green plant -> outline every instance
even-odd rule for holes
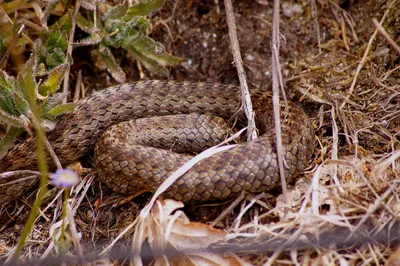
[[[25,66],[24,70],[15,77],[9,75],[4,71],[0,70],[0,122],[6,125],[8,129],[6,135],[0,142],[0,152],[9,147],[23,130],[32,133],[32,115],[36,113],[33,110],[33,104],[37,105],[37,115],[36,119],[41,122],[41,127],[51,129],[54,116],[70,111],[74,106],[70,104],[61,105],[62,95],[59,93],[55,93],[58,89],[70,64],[67,59],[66,54],[66,43],[67,45],[66,32],[57,24],[52,28],[43,42],[39,39],[36,41],[31,55]]]
[[[89,37],[80,41],[78,45],[98,45],[98,50],[110,73],[117,81],[122,82],[125,80],[125,75],[121,68],[116,61],[109,47],[118,48],[123,48],[145,65],[150,71],[165,75],[168,73],[166,66],[175,65],[183,60],[177,57],[172,56],[165,52],[164,46],[160,43],[155,41],[145,34],[151,29],[149,20],[145,16],[153,11],[158,9],[164,4],[164,0],[147,0],[130,7],[128,1],[113,7],[107,7],[107,11],[102,14],[96,13],[87,19],[83,15],[79,14],[77,20],[77,24],[81,29],[89,34]]]

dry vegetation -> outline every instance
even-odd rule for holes
[[[174,265],[205,265],[239,265],[247,263],[257,265],[400,265],[399,228],[400,122],[400,2],[395,0],[353,1],[288,1],[281,0],[281,37],[280,61],[285,87],[290,97],[302,105],[313,121],[318,141],[314,158],[306,172],[289,186],[289,198],[285,204],[280,191],[256,195],[244,195],[236,201],[210,206],[187,206],[182,210],[181,203],[167,200],[146,205],[151,196],[146,195],[133,199],[113,194],[95,179],[95,173],[88,168],[80,169],[83,181],[72,190],[69,209],[67,239],[60,241],[62,198],[58,190],[52,189],[48,194],[24,248],[23,257],[27,261],[47,255],[64,255],[72,261],[81,256],[98,265],[127,265],[130,258],[139,264],[139,250],[144,264],[149,264],[155,255],[155,265],[166,265],[166,258],[158,254],[160,248],[170,255],[180,255],[169,260]],[[182,64],[169,69],[168,79],[233,83],[238,83],[236,70],[231,63],[232,59],[223,1],[167,1],[163,8],[151,15],[151,37],[163,43],[171,54],[186,59]],[[271,72],[272,1],[235,1],[234,7],[242,56],[250,87],[263,87],[270,90]],[[88,93],[92,90],[106,87],[114,83],[107,72],[97,66],[96,53],[89,46],[73,50],[74,64],[71,69],[69,84],[73,89],[78,80]],[[16,244],[34,196],[27,195],[13,205],[1,208],[0,229],[0,256],[6,257]],[[114,49],[116,57],[126,75],[127,80],[138,80],[143,74],[146,79],[162,77],[142,69],[130,55],[120,49]],[[17,63],[10,60],[1,68],[10,74],[15,73]],[[113,254],[105,259],[87,255],[88,251],[98,254]],[[90,169],[90,159],[82,163]],[[34,16],[26,19],[37,24]],[[88,51],[93,56],[87,59]]]

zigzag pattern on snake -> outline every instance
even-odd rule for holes
[[[209,137],[213,131],[200,125],[211,123],[219,124],[220,117],[229,122],[228,128],[235,121],[242,126],[246,120],[244,114],[240,109],[241,100],[239,87],[231,85],[166,81],[142,81],[137,83],[124,84],[96,92],[89,97],[80,101],[75,111],[62,117],[56,125],[55,129],[46,134],[63,166],[77,160],[92,151],[97,143],[95,162],[102,181],[115,190],[122,193],[133,193],[143,187],[154,191],[165,178],[188,160],[190,156],[178,154],[171,151],[152,147],[149,148],[140,143],[136,145],[126,144],[116,138],[124,132],[136,130],[135,126],[140,128],[153,123],[139,118],[151,119],[153,117],[165,116],[156,122],[158,129],[162,131],[176,121],[171,115],[191,114],[200,117],[200,122],[194,121],[192,127],[199,127],[197,133],[179,130],[179,122],[171,129],[177,129],[177,140],[183,135],[192,140],[200,131],[208,137],[205,142],[211,141]],[[262,90],[253,90],[252,95],[253,106],[256,113],[256,123],[261,136],[254,140],[237,145],[231,149],[214,155],[199,162],[172,185],[165,193],[165,197],[172,198],[186,202],[215,201],[233,197],[244,190],[253,193],[269,190],[279,185],[279,174],[275,144],[271,96]],[[310,120],[303,110],[295,104],[289,102],[287,109],[282,103],[281,113],[285,176],[290,180],[303,171],[314,150],[314,131]],[[0,162],[0,172],[24,169],[37,169],[34,143],[32,139],[15,146]],[[19,196],[34,185],[36,179],[23,179],[19,181],[14,177],[0,179],[0,206]],[[132,119],[138,119],[133,122],[112,126]],[[55,167],[49,158],[50,167]],[[146,129],[151,132],[153,125]],[[105,137],[100,140],[103,133]]]

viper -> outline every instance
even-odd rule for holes
[[[47,133],[48,139],[60,161],[64,166],[79,159],[94,150],[94,164],[102,181],[118,193],[134,193],[143,188],[153,191],[173,172],[192,157],[186,153],[199,152],[203,149],[214,145],[226,138],[234,126],[238,129],[247,123],[242,107],[239,86],[219,84],[152,80],[123,84],[95,92],[90,96],[80,101],[74,111],[61,117],[53,130]],[[164,193],[165,197],[187,202],[217,201],[231,198],[243,191],[257,193],[275,188],[279,183],[279,174],[271,95],[264,90],[258,89],[250,92],[260,137],[253,140],[235,145],[233,148],[215,154],[202,160],[189,170]],[[311,121],[302,108],[291,102],[281,104],[281,122],[284,166],[286,179],[291,180],[304,170],[314,151],[314,131]],[[35,142],[33,138],[15,146],[0,161],[0,172],[25,169],[37,170],[35,151]],[[37,179],[29,179],[18,176],[11,176],[0,180],[0,205],[18,197],[35,184]],[[55,167],[49,156],[48,162],[51,168]]]

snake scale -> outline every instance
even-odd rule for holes
[[[167,81],[143,81],[111,87],[97,92],[79,102],[74,112],[62,116],[52,131],[47,134],[49,142],[63,165],[77,160],[95,149],[95,165],[103,182],[117,192],[132,193],[144,188],[153,191],[174,171],[191,157],[176,153],[181,145],[176,145],[176,149],[159,149],[157,144],[147,147],[142,142],[158,142],[150,139],[140,140],[135,143],[125,145],[124,141],[129,132],[138,132],[143,129],[146,136],[160,135],[167,136],[169,131],[176,134],[168,140],[157,140],[173,147],[174,142],[189,141],[191,147],[205,148],[225,138],[232,125],[244,125],[246,121],[244,113],[240,108],[241,102],[239,86],[229,85]],[[251,95],[260,137],[254,140],[239,144],[230,149],[213,155],[199,162],[174,183],[164,194],[166,198],[172,198],[186,202],[197,202],[221,200],[233,197],[244,190],[253,193],[270,190],[279,184],[279,174],[275,144],[271,95],[261,90],[253,90]],[[289,102],[287,106],[281,103],[282,139],[284,150],[284,160],[285,176],[290,180],[304,170],[314,150],[314,131],[310,120],[303,110],[294,103]],[[7,153],[0,161],[0,172],[24,169],[37,169],[34,142],[33,138],[21,143]],[[37,178],[10,177],[0,179],[0,206],[17,197],[33,186]],[[220,131],[212,129],[213,124],[229,123]],[[181,125],[185,115],[193,118],[189,124]],[[122,135],[119,140],[114,139],[117,135]],[[120,124],[131,119],[136,120]],[[50,167],[54,167],[49,159]]]

